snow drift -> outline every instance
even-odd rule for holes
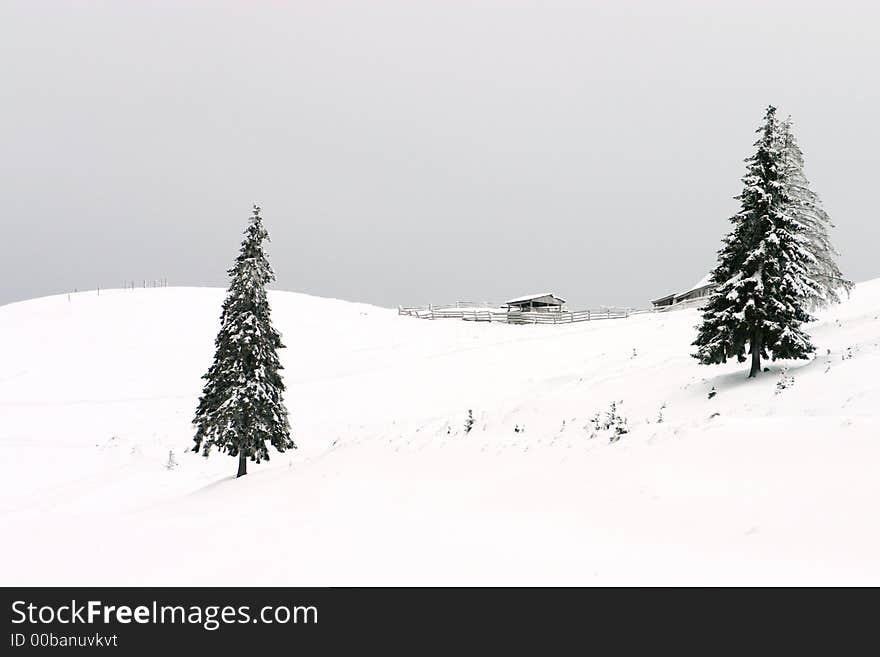
[[[293,436],[300,448],[249,468],[249,476],[235,480],[235,459],[216,453],[209,460],[192,453],[192,416],[211,356],[224,290],[181,288],[89,292],[0,306],[0,441],[5,469],[0,484],[0,580],[5,585],[669,584],[880,584],[880,411],[880,280],[858,285],[851,298],[806,327],[818,349],[813,361],[775,362],[758,380],[746,380],[747,364],[701,367],[690,355],[698,316],[695,310],[559,326],[517,326],[409,318],[372,306],[283,292],[270,292],[274,321],[288,347],[281,352]],[[616,443],[602,426],[612,401],[629,429]],[[469,409],[476,418],[471,432],[464,432]]]

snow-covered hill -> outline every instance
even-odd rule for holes
[[[5,585],[72,584],[212,585],[477,584],[880,584],[880,280],[858,285],[850,301],[827,312],[810,328],[819,352],[814,362],[774,363],[759,380],[746,380],[747,366],[701,367],[689,356],[698,314],[693,310],[563,326],[517,326],[412,319],[377,307],[282,292],[271,293],[275,322],[289,348],[281,352],[296,450],[249,469],[249,476],[234,480],[235,460],[219,453],[206,460],[191,452],[191,418],[212,353],[223,290],[167,288],[57,296],[0,307],[0,580]],[[590,420],[615,401],[630,430],[616,443]],[[469,408],[476,419],[472,432],[463,432]],[[178,466],[166,470],[171,451]]]

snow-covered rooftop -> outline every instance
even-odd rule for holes
[[[538,299],[544,297],[552,297],[561,302],[565,304],[565,299],[556,296],[551,292],[543,292],[541,293],[527,295],[511,299],[505,302],[507,304],[512,304],[521,303]]]
[[[701,278],[698,282],[685,290],[678,294],[685,294],[692,291],[706,286],[710,284],[711,273],[707,273],[706,275]]]

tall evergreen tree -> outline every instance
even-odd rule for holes
[[[247,458],[257,462],[269,459],[267,441],[280,452],[297,447],[291,438],[287,412],[282,397],[285,388],[279,372],[282,368],[276,351],[284,347],[279,334],[272,326],[266,287],[275,278],[263,247],[268,235],[260,216],[260,208],[255,204],[235,264],[228,272],[231,281],[222,309],[220,330],[215,341],[216,349],[213,364],[202,378],[206,381],[193,422],[196,428],[193,451],[208,456],[212,447],[239,458],[238,477],[246,474]]]
[[[809,182],[804,173],[804,157],[794,134],[791,116],[782,125],[783,133],[786,191],[788,197],[792,205],[792,211],[803,225],[808,239],[807,248],[813,259],[808,268],[809,275],[815,284],[817,292],[808,298],[808,305],[812,308],[819,308],[840,302],[840,292],[849,293],[854,283],[843,278],[835,260],[838,255],[830,240],[829,231],[834,225],[822,205],[820,198],[810,187]]]
[[[734,229],[724,238],[716,267],[711,276],[715,288],[704,311],[695,345],[698,350],[692,355],[704,364],[724,363],[731,356],[744,363],[747,353],[751,354],[750,378],[761,371],[761,358],[805,359],[815,349],[801,326],[811,319],[804,307],[806,300],[819,292],[808,273],[808,268],[813,259],[808,249],[807,230],[792,211],[793,207],[785,180],[784,131],[777,117],[775,107],[769,106],[759,131],[755,154],[746,160],[747,170],[742,180],[744,187],[739,197],[740,211],[730,219]]]

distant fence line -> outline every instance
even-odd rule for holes
[[[159,279],[147,279],[137,280],[127,280],[123,281],[123,286],[119,289],[131,290],[143,287],[144,289],[149,288],[168,287],[168,278],[161,278]],[[95,292],[99,297],[102,290],[107,290],[112,288],[105,288],[99,286],[93,290],[82,290],[82,292]],[[77,287],[71,292],[67,292],[67,300],[71,301],[71,294],[77,294],[81,292]]]
[[[597,320],[625,318],[632,315],[655,312],[653,310],[609,307],[576,311],[506,311],[491,303],[460,302],[455,304],[445,305],[411,306],[398,306],[398,314],[423,319],[460,319],[465,321],[488,322],[497,322],[511,324],[563,324]]]
[[[606,307],[576,311],[507,311],[502,309],[500,304],[459,301],[454,304],[419,306],[398,306],[398,314],[423,319],[460,319],[465,321],[496,322],[511,324],[563,324],[608,319],[618,319],[640,314],[659,313],[700,307],[708,300],[705,298],[694,298],[666,306],[643,309],[612,307]]]

